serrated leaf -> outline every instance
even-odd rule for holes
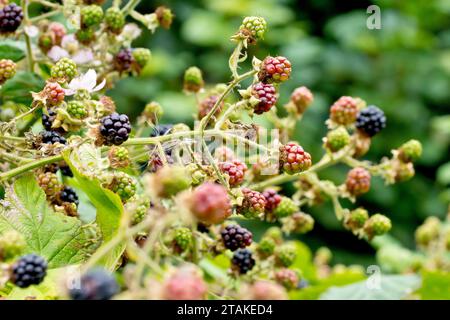
[[[422,273],[422,287],[418,291],[422,299],[427,300],[450,300],[450,272],[438,271],[426,271]]]
[[[16,75],[11,79],[6,82],[1,88],[0,93],[0,98],[4,101],[10,101],[27,105],[30,105],[32,101],[32,96],[31,92],[37,92],[41,90],[45,84],[43,79],[34,73],[31,73],[23,71],[18,71]]]
[[[23,46],[20,45],[19,42],[14,41],[14,42],[6,40],[7,41],[1,41],[0,44],[0,59],[9,59],[15,62],[22,60],[26,55]]]
[[[63,155],[64,159],[71,169],[74,175],[77,185],[87,196],[96,209],[96,221],[100,229],[104,244],[116,236],[123,226],[122,218],[124,209],[120,197],[111,191],[102,187],[95,175],[88,175],[79,168],[89,167],[90,172],[94,173],[95,169],[100,170],[101,159],[96,151],[95,147],[91,146],[78,149],[71,152],[65,152]],[[125,249],[125,244],[120,244],[113,249],[101,262],[104,267],[110,270],[114,270],[119,260]]]
[[[378,284],[372,283],[369,284],[368,280],[362,281],[349,285],[337,288],[338,287],[332,287],[319,297],[322,300],[397,300],[404,299],[420,286],[421,280],[419,276],[415,275],[380,275]]]
[[[88,242],[89,238],[81,222],[77,218],[69,217],[54,211],[48,204],[43,190],[39,187],[35,178],[33,175],[25,175],[15,181],[13,185],[6,189],[6,198],[0,202],[0,233],[13,229],[17,231],[23,235],[27,245],[24,252],[38,254],[46,258],[50,268],[56,268],[71,264],[79,263],[84,261],[90,252],[88,248]]]

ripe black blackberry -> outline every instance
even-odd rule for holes
[[[221,236],[224,244],[227,249],[234,251],[240,248],[244,248],[251,245],[252,241],[252,233],[248,230],[238,225],[229,225],[224,228],[221,232]]]
[[[14,3],[7,5],[0,10],[0,33],[8,33],[16,31],[20,25],[23,19],[23,13],[22,8]]]
[[[240,274],[245,274],[252,269],[255,265],[255,260],[252,255],[251,251],[247,249],[238,249],[234,254],[231,262],[234,267],[238,270]]]
[[[155,137],[162,136],[168,134],[171,130],[173,126],[172,124],[160,124],[155,126],[150,134],[150,137]]]
[[[376,106],[371,105],[361,110],[357,118],[356,123],[356,127],[360,130],[366,134],[371,137],[375,135],[379,132],[386,127],[386,118],[384,112]]]
[[[119,145],[126,141],[129,137],[129,133],[131,132],[131,125],[128,116],[124,114],[113,113],[110,115],[106,116],[101,119],[100,133],[104,137],[106,145]]]
[[[44,113],[42,115],[42,124],[45,129],[45,130],[50,131],[52,130],[52,125],[57,115],[55,111],[49,109],[48,114]]]
[[[61,191],[59,196],[61,201],[66,202],[75,203],[78,207],[79,201],[79,200],[78,196],[75,191],[75,190],[70,187],[66,186],[64,186],[64,187]]]
[[[64,165],[60,165],[59,168],[60,171],[63,176],[72,177],[73,177],[73,173],[68,165],[64,163]]]
[[[119,287],[114,277],[106,271],[100,268],[96,268],[87,272],[81,277],[80,286],[69,290],[70,297],[74,300],[108,300],[119,292]]]
[[[54,131],[43,131],[41,134],[42,138],[42,142],[48,144],[52,144],[57,143],[66,144],[66,139],[59,134],[58,132]]]
[[[32,285],[36,285],[41,283],[44,279],[46,275],[47,263],[44,258],[35,254],[29,254],[21,257],[12,267],[12,275],[11,279],[13,283],[17,286],[21,288],[26,288]]]

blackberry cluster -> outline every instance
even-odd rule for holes
[[[264,196],[266,200],[266,204],[265,209],[270,212],[277,208],[280,203],[282,199],[282,198],[275,190],[271,189],[268,189],[263,192],[263,196]]]
[[[248,230],[238,225],[229,225],[224,228],[221,232],[221,236],[224,244],[227,249],[234,251],[240,248],[244,248],[251,245],[252,241],[252,233]]]
[[[114,59],[114,65],[116,70],[120,72],[127,72],[131,71],[134,61],[132,50],[128,48],[124,48],[118,52]]]
[[[289,79],[291,72],[291,65],[290,61],[286,58],[281,56],[275,57],[268,56],[262,61],[260,70],[258,74],[259,80],[264,83],[280,83],[285,81]]]
[[[240,274],[245,274],[249,271],[254,267],[256,262],[252,255],[251,251],[247,249],[240,249],[235,252],[231,261],[233,266],[238,270]]]
[[[330,111],[330,118],[334,123],[342,125],[349,125],[355,122],[358,114],[358,104],[357,100],[352,97],[348,96],[342,96],[331,106]]]
[[[251,40],[263,39],[264,34],[267,28],[267,24],[264,18],[260,17],[252,16],[248,17],[245,17],[240,27],[240,31],[245,34],[248,33],[252,38]]]
[[[201,119],[203,118],[211,111],[218,100],[218,96],[212,95],[202,100],[199,106],[198,118]],[[215,112],[214,116],[217,116],[222,111],[223,105],[223,100],[222,102]]]
[[[0,10],[0,33],[6,33],[15,32],[19,27],[23,19],[23,13],[22,8],[14,3],[7,5]]]
[[[52,130],[53,121],[55,120],[57,115],[55,111],[49,109],[48,114],[44,113],[42,115],[42,124],[45,129],[45,130],[50,131]]]
[[[66,144],[67,140],[58,133],[59,132],[53,131],[43,131],[41,134],[42,138],[42,142],[48,144],[56,144],[54,143]]]
[[[299,114],[303,114],[304,112],[313,101],[314,97],[312,93],[307,87],[303,86],[297,88],[293,91],[291,95],[290,100],[296,108],[296,112]]]
[[[149,61],[151,57],[151,53],[149,49],[143,48],[137,48],[133,50],[133,55],[134,59],[139,67],[142,68],[144,68],[147,64]]]
[[[294,142],[290,142],[285,145],[280,146],[280,151],[279,166],[282,170],[288,174],[293,174],[301,172],[311,168],[312,162],[310,154],[304,150],[301,146]]]
[[[365,108],[360,112],[356,120],[356,127],[362,131],[366,134],[371,137],[375,135],[379,132],[386,127],[386,119],[385,115],[383,111],[377,107],[372,105]]]
[[[60,200],[64,202],[75,203],[78,207],[79,201],[78,196],[75,191],[75,190],[70,187],[66,186],[64,186],[60,193]]]
[[[258,216],[264,212],[266,204],[266,200],[264,196],[260,192],[256,191],[246,188],[245,187],[242,191],[244,198],[242,202],[242,205],[237,208],[237,212],[243,215],[248,218],[254,218]]]
[[[85,119],[83,118],[87,117],[88,113],[87,107],[80,101],[72,100],[74,101],[70,101],[67,105],[67,112],[73,117],[77,119]]]
[[[119,34],[122,30],[125,24],[125,18],[122,12],[119,8],[114,7],[110,7],[106,12],[105,14],[105,18],[104,19],[109,31],[113,33]]]
[[[240,185],[244,180],[246,170],[247,172],[247,168],[246,164],[237,159],[232,161],[226,162],[220,162],[219,164],[219,168],[221,172],[225,174],[229,177],[228,181],[231,187],[234,187]]]
[[[65,92],[61,85],[55,82],[50,82],[48,83],[47,83],[44,89],[45,94],[46,98],[46,102],[50,105],[54,106],[59,104],[63,101],[64,101],[65,96]]]
[[[354,196],[358,196],[368,192],[370,188],[371,182],[371,176],[369,172],[365,169],[361,167],[356,167],[358,168],[354,168],[348,172],[346,182],[346,188],[349,193]]]
[[[277,95],[276,88],[271,84],[258,83],[252,86],[252,95],[260,101],[254,108],[255,114],[261,114],[268,111],[276,104],[277,100]]]
[[[95,5],[92,5],[86,6],[82,8],[80,13],[81,17],[81,23],[83,28],[92,27],[97,25],[101,23],[102,20],[104,15],[103,10],[100,6],[93,4]]]
[[[16,73],[16,65],[12,60],[8,59],[0,59],[0,85],[4,83],[9,79],[13,77]]]
[[[46,275],[47,265],[45,259],[35,254],[29,254],[21,257],[12,267],[12,282],[17,286],[21,288],[26,288],[32,285],[36,285],[41,283],[44,279]]]
[[[97,268],[86,272],[81,278],[80,285],[78,288],[74,288],[69,291],[70,297],[74,300],[108,300],[112,297],[119,292],[119,287],[114,277],[101,268]]]
[[[191,198],[190,209],[196,218],[205,223],[210,224],[221,223],[231,215],[232,209],[229,195],[228,194],[226,188],[221,185],[209,182],[205,182],[194,190],[194,192]]]
[[[128,140],[131,129],[131,125],[128,116],[124,114],[113,113],[110,115],[106,116],[101,119],[100,133],[104,137],[106,145],[119,145]]]
[[[61,58],[51,69],[51,76],[54,78],[63,78],[67,80],[70,80],[75,77],[78,73],[77,67],[75,62],[72,60],[68,58]]]
[[[274,210],[274,213],[276,217],[281,218],[289,216],[293,214],[299,210],[298,206],[297,206],[293,200],[287,197],[281,197],[281,199],[278,205]]]

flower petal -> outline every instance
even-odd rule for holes
[[[53,46],[49,51],[47,54],[47,56],[55,62],[59,61],[62,58],[69,57],[69,53],[65,50],[62,48],[58,46]]]
[[[92,92],[96,92],[101,90],[105,87],[106,83],[106,79],[102,79],[104,80],[94,88],[93,88]]]

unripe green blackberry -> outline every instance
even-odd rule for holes
[[[182,227],[175,229],[174,240],[176,244],[182,251],[186,251],[192,245],[193,241],[193,235],[191,230],[187,228],[183,227]]]
[[[345,223],[347,227],[351,230],[357,230],[363,227],[369,217],[367,210],[363,208],[358,208],[356,209],[351,211],[346,218]]]
[[[273,212],[274,214],[277,218],[281,218],[289,216],[293,214],[299,210],[298,206],[297,206],[293,200],[287,197],[282,197],[282,200],[274,210]]]
[[[350,143],[350,136],[346,129],[342,127],[337,128],[337,129],[330,131],[327,135],[325,146],[332,152],[336,152],[340,150],[346,146]]]
[[[111,7],[106,11],[105,15],[104,20],[107,27],[109,31],[113,32],[111,33],[119,34],[122,30],[125,24],[125,19],[124,15],[120,9],[116,7]]]
[[[143,221],[148,212],[148,210],[150,207],[150,201],[147,197],[140,195],[136,195],[129,199],[125,206],[126,210],[130,213],[131,217],[131,225],[135,225]]]
[[[52,199],[56,197],[59,193],[61,190],[63,186],[62,185],[58,180],[58,178],[56,174],[51,172],[44,172],[46,173],[42,173],[37,176],[37,180],[39,185],[44,191],[47,197],[48,198]]]
[[[96,38],[94,26],[89,28],[85,28],[77,30],[77,31],[75,34],[77,40],[81,43],[85,45],[87,45],[93,42]]]
[[[264,234],[264,237],[266,237],[270,238],[274,240],[276,244],[279,244],[283,242],[283,235],[282,230],[278,227],[270,227],[269,230],[268,228]]]
[[[370,241],[374,236],[377,236],[382,235],[386,233],[390,230],[392,226],[391,224],[391,220],[387,217],[381,214],[375,214],[369,218],[366,223],[364,227],[364,230]]]
[[[421,157],[422,153],[422,144],[417,140],[413,139],[405,143],[400,147],[399,152],[399,159],[404,162],[411,162],[416,160]]]
[[[77,119],[82,119],[86,118],[88,114],[88,110],[86,106],[83,102],[75,100],[68,102],[67,107],[67,112],[73,117]]]
[[[129,154],[128,150],[124,147],[112,146],[108,154],[108,158],[110,162],[110,166],[115,169],[119,168],[123,168],[127,167],[130,163]]]
[[[54,41],[52,35],[49,33],[44,33],[40,35],[38,39],[38,46],[44,53],[48,53],[54,45]]]
[[[274,240],[270,237],[265,236],[265,237],[262,238],[258,244],[257,249],[257,250],[261,255],[265,256],[269,256],[273,254],[275,250],[276,244]]]
[[[439,220],[435,217],[428,217],[422,225],[417,228],[415,234],[415,239],[417,244],[422,246],[426,246],[430,244],[430,242],[439,238],[441,224]]]
[[[0,62],[0,85],[4,83],[9,79],[13,77],[16,73],[16,65],[12,60],[8,59],[1,59]]]
[[[169,29],[173,21],[173,16],[174,16],[171,10],[168,8],[164,6],[159,6],[155,11],[156,16],[160,26],[166,29]]]
[[[204,82],[202,74],[202,72],[198,67],[192,66],[185,71],[184,78],[184,90],[188,92],[196,93],[200,91],[204,86]]]
[[[140,68],[144,68],[147,64],[149,61],[151,57],[151,53],[149,49],[145,48],[137,48],[133,50],[132,54],[134,58],[134,59]]]
[[[296,248],[293,244],[289,243],[287,243],[280,246],[275,249],[275,254],[277,259],[277,263],[283,266],[288,267],[292,265],[296,259],[297,257],[297,253]]]
[[[51,69],[51,76],[54,78],[59,78],[64,79],[68,81],[74,78],[78,73],[76,63],[72,60],[68,58],[61,58]]]
[[[80,13],[81,17],[81,24],[83,28],[96,26],[100,24],[102,21],[104,15],[103,10],[100,6],[94,4],[92,5],[86,6],[82,8]]]
[[[255,41],[264,38],[264,34],[267,28],[267,24],[264,18],[260,17],[252,16],[248,16],[250,17],[245,17],[239,30],[240,30],[241,34],[246,35],[251,37],[251,40]]]
[[[0,260],[5,261],[9,260],[17,256],[21,255],[26,246],[25,237],[24,239],[23,235],[14,230],[8,230],[0,235]]]
[[[191,179],[185,167],[177,166],[165,166],[158,170],[155,174],[155,186],[156,192],[160,197],[167,198],[171,197],[184,190],[190,187],[191,183]]]
[[[136,192],[136,181],[130,176],[123,172],[115,172],[112,181],[105,187],[108,189],[119,195],[123,202],[125,202],[133,196]]]

